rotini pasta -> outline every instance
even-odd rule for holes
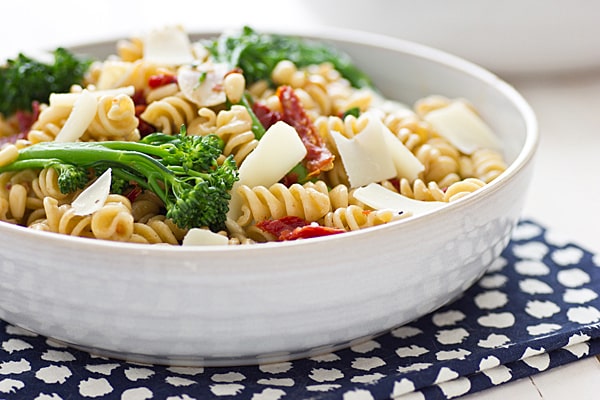
[[[224,110],[219,113],[216,119],[215,133],[224,141],[224,145],[223,154],[226,156],[233,155],[235,161],[239,166],[247,156],[259,144],[252,131],[252,119],[246,108],[239,106],[234,106],[229,110]]]
[[[145,223],[137,222],[133,224],[133,231],[132,236],[129,241],[138,243],[159,244],[168,244],[175,245],[179,244],[185,235],[186,230],[177,227],[173,222],[161,215],[157,215],[148,219]]]
[[[156,128],[157,130],[167,134],[171,134],[179,132],[181,126],[186,125],[194,120],[196,116],[197,110],[196,106],[181,96],[174,95],[163,98],[148,105],[140,117],[142,119]]]
[[[98,101],[97,111],[96,115],[87,129],[87,135],[81,139],[85,141],[120,140],[135,141],[139,140],[138,121],[135,111],[135,105],[131,97],[123,94],[113,96],[102,96]]]
[[[60,205],[56,199],[47,196],[43,201],[46,219],[36,221],[30,226],[35,229],[51,232],[82,237],[94,237],[91,228],[91,221],[92,217],[88,215],[82,216],[77,215],[69,204]]]
[[[110,89],[130,86],[134,86],[137,91],[145,91],[150,90],[149,81],[152,76],[168,73],[173,75],[175,71],[156,64],[146,61],[142,58],[131,62],[116,59],[108,60],[99,65],[97,64],[98,71],[95,72],[94,76],[89,78],[91,84],[95,85],[98,90]]]
[[[56,137],[65,123],[72,109],[71,107],[59,106],[61,107],[44,105],[42,108],[38,118],[33,124],[30,131],[28,132],[27,139],[33,144],[41,142],[46,142],[53,141]]]
[[[401,178],[399,186],[399,193],[407,197],[423,201],[444,201],[444,191],[437,183],[432,181],[427,183],[421,179],[416,180],[411,184],[406,178]]]
[[[474,173],[475,177],[487,183],[498,177],[507,167],[507,166],[500,153],[491,149],[479,149],[470,156],[473,163]]]
[[[52,168],[46,168],[41,170],[38,176],[33,179],[31,185],[33,191],[38,198],[42,199],[46,197],[51,197],[62,203],[72,199],[74,194],[62,193],[58,185],[58,174],[56,170]]]
[[[289,215],[299,217],[309,221],[316,221],[322,217],[330,210],[331,206],[328,195],[309,187],[304,187],[298,184],[294,184],[288,187],[280,183],[277,183],[268,188],[262,186],[258,186],[251,188],[245,185],[239,186],[239,191],[243,200],[242,211],[242,215],[236,222],[242,226],[247,226],[254,222],[259,222],[270,218],[277,219]]]
[[[444,201],[451,202],[463,197],[467,195],[484,186],[487,183],[479,179],[473,178],[467,178],[467,179],[457,182],[451,185],[447,189],[444,194]]]
[[[133,37],[127,40],[121,40],[117,41],[116,45],[117,53],[120,59],[127,62],[133,62],[138,60],[143,57],[143,40],[138,37]]]
[[[351,205],[344,208],[339,208],[334,211],[327,213],[324,217],[322,222],[324,226],[338,228],[347,231],[354,231],[383,224],[388,223],[401,215],[394,211],[389,209],[375,210],[368,210],[356,205]]]
[[[122,196],[116,195],[111,195],[104,205],[98,210],[91,215],[91,227],[94,237],[100,239],[118,241],[128,241],[133,233],[134,229],[134,220],[131,211],[131,205],[128,199]]]
[[[462,103],[479,119],[476,108],[466,100],[433,95],[418,100],[410,105],[386,99],[369,85],[357,85],[328,59],[307,65],[293,58],[278,60],[273,69],[258,78],[240,66],[222,66],[204,42],[191,43],[188,62],[153,62],[143,37],[135,37],[116,42],[116,54],[103,60],[96,60],[88,69],[83,82],[74,82],[66,98],[72,99],[91,92],[97,100],[96,112],[82,135],[74,140],[109,146],[115,142],[144,142],[143,138],[153,133],[161,133],[170,140],[182,132],[197,139],[216,136],[222,150],[210,168],[216,169],[233,161],[237,172],[246,169],[272,127],[281,121],[295,129],[294,140],[301,142],[305,153],[274,179],[248,179],[240,174],[240,182],[227,194],[231,196],[230,207],[237,207],[213,233],[225,236],[229,245],[245,245],[285,239],[263,222],[278,221],[288,234],[308,226],[335,233],[369,228],[412,216],[410,209],[377,209],[359,201],[358,188],[368,185],[354,184],[353,175],[362,173],[361,168],[348,168],[347,163],[359,163],[365,154],[390,167],[366,182],[381,186],[391,194],[419,201],[451,202],[459,200],[498,178],[507,168],[501,149],[486,146],[465,152],[449,137],[435,130],[427,118],[434,111]],[[60,169],[53,164],[19,170],[11,170],[23,151],[35,145],[55,141],[76,108],[73,101],[51,102],[41,102],[29,127],[21,133],[15,117],[0,115],[0,137],[16,137],[0,149],[0,220],[40,230],[95,239],[151,244],[179,245],[192,227],[206,229],[209,224],[194,227],[180,224],[169,211],[170,204],[159,193],[171,189],[168,180],[147,184],[136,165],[114,175],[108,198],[88,214],[80,215],[72,202],[86,190],[86,184],[65,191]],[[293,142],[288,137],[272,149],[272,158],[283,160]],[[106,169],[87,163],[82,173],[88,183]],[[178,177],[183,171],[201,174],[188,164],[176,167],[165,162],[164,169]],[[176,159],[173,141],[148,155],[160,161],[164,150]],[[260,162],[267,168],[279,168],[267,157]],[[328,163],[313,169],[320,156]],[[411,173],[405,173],[408,161],[412,162]],[[385,144],[375,149],[375,139]],[[361,142],[368,132],[371,141]],[[192,75],[193,82],[182,83]],[[213,96],[210,102],[201,96]]]

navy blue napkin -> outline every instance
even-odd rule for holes
[[[64,346],[49,339],[0,321],[0,398],[50,400],[81,398],[134,400],[149,399],[185,400],[210,398],[267,400],[286,399],[330,399],[361,400],[397,398],[406,400],[454,398],[535,374],[570,362],[600,353],[600,257],[573,243],[560,239],[534,221],[520,221],[508,247],[485,275],[460,298],[448,305],[407,325],[349,348],[316,357],[274,364],[220,368],[186,368],[147,365],[103,358]]]

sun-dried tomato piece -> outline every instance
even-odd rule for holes
[[[27,137],[27,133],[23,132],[19,132],[11,135],[5,136],[1,136],[0,139],[0,146],[1,146],[8,143],[14,144],[15,143],[19,140],[24,139]]]
[[[254,102],[252,105],[252,110],[258,119],[265,130],[277,122],[281,120],[281,115],[276,111],[272,110],[262,103],[258,102]]]
[[[280,237],[280,240],[293,240],[311,238],[331,235],[345,232],[345,230],[337,228],[328,227],[315,224],[310,224],[305,226],[296,228],[294,230],[284,237]]]
[[[4,136],[0,136],[0,146],[9,143],[13,144],[22,139],[26,139],[29,132],[32,126],[38,118],[40,113],[40,103],[37,101],[32,101],[31,111],[22,110],[18,110],[6,121],[10,126],[16,128],[17,132],[16,133]]]
[[[129,201],[133,203],[138,197],[142,194],[143,190],[142,188],[135,184],[125,193],[124,192],[125,197],[127,197]]]
[[[151,75],[148,80],[148,86],[153,89],[173,83],[177,83],[177,78],[175,75],[167,74],[157,74],[155,75]]]
[[[135,107],[135,115],[138,119],[138,130],[142,138],[148,135],[157,131],[155,127],[145,121],[141,118],[141,114],[146,110],[147,106],[145,96],[143,90],[137,90],[132,97]]]
[[[275,220],[266,220],[258,223],[255,225],[264,231],[275,236],[278,241],[295,240],[336,234],[346,232],[342,229],[321,226],[315,223],[311,223],[299,217],[293,216],[286,216]]]
[[[307,225],[308,223],[307,221],[299,217],[293,216],[286,216],[281,218],[273,220],[265,220],[259,222],[255,225],[264,231],[269,233],[277,237],[279,237],[286,232],[292,231],[293,229]]]
[[[281,116],[282,120],[296,129],[307,151],[307,154],[304,160],[304,164],[308,171],[310,176],[316,176],[322,171],[326,171],[333,168],[334,155],[330,151],[324,144],[322,139],[318,134],[317,130],[302,106],[300,100],[295,93],[292,87],[284,85],[278,88],[276,93],[280,101],[282,109]]]

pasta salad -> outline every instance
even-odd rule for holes
[[[0,69],[0,220],[38,230],[97,239],[152,244],[191,245],[232,245],[303,239],[364,229],[432,211],[469,194],[488,184],[507,169],[499,140],[467,99],[454,99],[433,94],[408,105],[384,98],[365,73],[356,67],[348,55],[325,43],[283,35],[260,33],[249,27],[211,39],[193,41],[182,27],[166,27],[116,43],[115,54],[102,60],[84,59],[59,48],[52,63],[42,63],[21,55]],[[11,87],[37,88],[18,91]]]

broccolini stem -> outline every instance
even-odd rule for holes
[[[151,157],[143,153],[135,151],[124,151],[114,150],[94,142],[86,142],[64,143],[48,142],[25,148],[20,151],[19,160],[12,164],[34,159],[47,159],[49,158],[61,160],[62,162],[80,166],[85,168],[94,166],[98,163],[109,164],[113,164],[120,167],[127,166],[130,170],[142,172],[147,171],[155,171],[167,175],[172,174],[170,170]]]
[[[6,165],[0,168],[0,172],[11,171],[18,171],[26,169],[42,169],[56,164],[60,164],[65,163],[59,159],[53,158],[48,158],[40,159],[33,158],[29,159],[19,160],[14,162]]]
[[[246,94],[240,98],[239,104],[246,108],[251,118],[252,123],[251,124],[251,128],[256,140],[260,140],[266,131],[262,124],[254,112]]]
[[[130,182],[134,182],[142,188],[151,190],[153,192],[165,203],[167,199],[166,191],[164,189],[153,176],[149,177],[142,177],[125,169],[120,168],[116,168],[112,170],[112,174],[126,181]],[[164,179],[163,175],[160,179]]]
[[[96,144],[105,148],[113,150],[126,151],[131,151],[138,152],[157,157],[162,158],[168,157],[171,154],[165,149],[155,145],[138,142],[120,141],[106,141],[102,142],[97,142]]]

